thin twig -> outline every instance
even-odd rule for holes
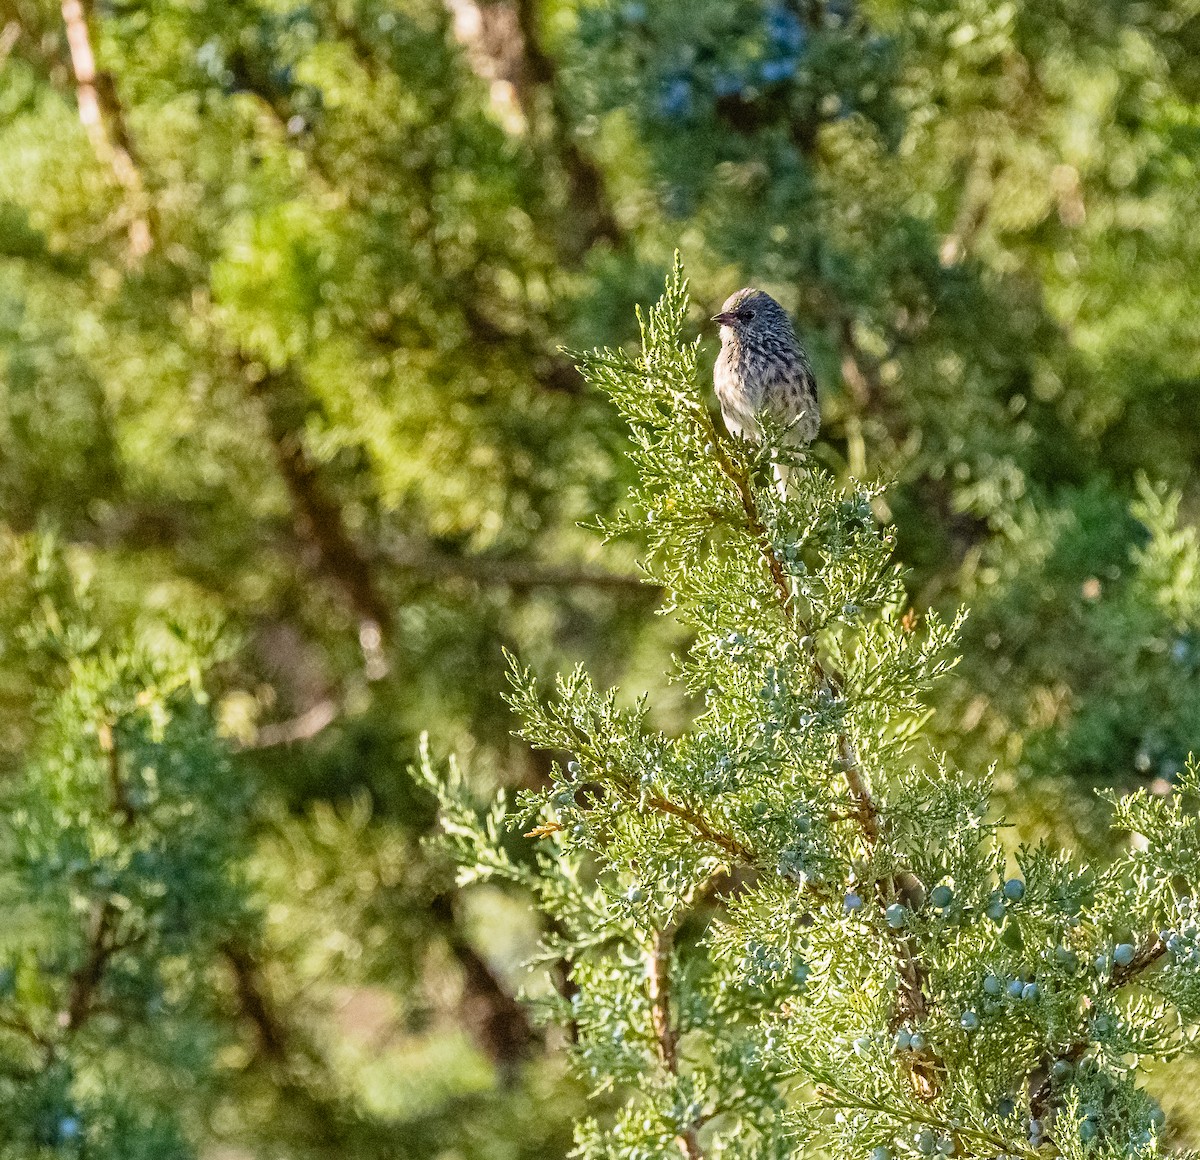
[[[660,795],[651,795],[644,799],[646,805],[658,811],[680,819],[705,840],[717,846],[738,862],[750,867],[756,866],[756,857],[754,851],[733,837],[712,829],[704,817],[692,809],[671,801]]]

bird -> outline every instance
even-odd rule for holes
[[[756,442],[763,438],[759,416],[765,412],[788,429],[787,442],[794,446],[807,446],[816,436],[821,425],[816,384],[809,359],[784,308],[766,292],[748,286],[732,294],[712,320],[720,324],[721,350],[714,368],[714,387],[729,434]],[[786,500],[791,467],[776,463],[775,474],[780,495]]]

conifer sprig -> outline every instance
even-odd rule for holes
[[[1143,795],[1113,801],[1115,823],[1146,838],[1101,874],[1038,846],[1017,850],[1015,875],[989,808],[987,789],[920,744],[925,692],[954,662],[949,652],[959,625],[928,613],[919,628],[890,555],[894,537],[873,520],[870,487],[843,488],[769,429],[760,446],[721,436],[697,384],[697,344],[683,340],[687,287],[677,264],[659,304],[641,316],[642,351],[600,351],[578,356],[585,376],[609,395],[629,423],[638,480],[625,513],[599,525],[607,535],[637,534],[647,542],[646,573],[667,591],[667,606],[695,635],[676,673],[700,703],[689,729],[675,737],[656,727],[651,703],[598,690],[581,669],[558,679],[549,698],[530,672],[514,664],[512,700],[531,744],[570,756],[544,793],[524,793],[514,811],[501,799],[482,823],[459,785],[444,784],[425,760],[465,880],[493,876],[531,888],[552,921],[543,955],[568,961],[578,992],[549,1006],[578,1031],[574,1058],[598,1091],[628,1093],[615,1116],[578,1126],[580,1156],[931,1156],[1153,1156],[1161,1115],[1137,1085],[1129,1056],[1185,1052],[1200,1011],[1200,926],[1182,884],[1200,884],[1191,772],[1169,803]],[[768,480],[771,462],[790,457],[804,467],[803,484],[783,502]],[[531,861],[513,857],[500,841],[505,823],[540,841]]]

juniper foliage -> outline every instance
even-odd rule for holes
[[[225,1016],[227,958],[255,947],[259,920],[244,877],[250,783],[235,768],[215,724],[204,681],[210,668],[229,654],[220,632],[195,613],[167,617],[148,611],[136,628],[117,633],[73,585],[59,549],[48,540],[25,561],[27,574],[7,573],[13,589],[24,583],[37,594],[6,644],[44,677],[24,763],[7,771],[0,801],[0,891],[5,917],[0,934],[0,1154],[5,1160],[41,1156],[181,1159],[193,1155],[193,1120],[215,1097],[221,1050],[236,1045],[236,1032]]]
[[[481,821],[459,772],[440,777],[426,753],[422,772],[440,797],[444,834],[466,881],[510,881],[530,889],[548,918],[542,960],[569,964],[570,984],[540,1003],[544,1015],[570,1026],[575,1066],[614,1109],[577,1124],[580,1157],[984,1156],[1147,1157],[1160,1154],[1164,1114],[1139,1087],[1139,1064],[1192,1051],[1200,1006],[1200,844],[1194,811],[1200,771],[1191,765],[1168,800],[1142,792],[1110,800],[1114,830],[1141,836],[1103,870],[1040,845],[1009,849],[1003,824],[989,812],[989,780],[951,767],[923,737],[925,691],[952,666],[957,624],[910,610],[889,531],[874,522],[875,487],[842,485],[770,431],[761,446],[730,440],[715,428],[698,380],[696,343],[686,343],[687,285],[677,262],[660,302],[640,318],[641,352],[597,350],[578,359],[588,380],[608,394],[629,425],[638,480],[624,514],[602,526],[606,535],[645,534],[647,575],[667,591],[666,608],[692,628],[695,642],[674,673],[697,699],[693,723],[678,737],[657,730],[653,705],[599,688],[579,669],[548,688],[514,664],[512,701],[530,743],[566,756],[546,789],[499,801]],[[789,455],[804,466],[803,482],[784,503],[770,484],[769,464]],[[529,859],[518,856],[503,832],[516,825],[538,844]]]

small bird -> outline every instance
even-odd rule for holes
[[[726,425],[732,435],[758,442],[763,434],[757,417],[764,411],[789,428],[788,441],[795,446],[807,446],[815,437],[821,424],[815,381],[807,355],[786,312],[769,294],[754,288],[743,288],[729,297],[712,321],[719,322],[722,347],[714,369],[714,386]],[[789,467],[776,464],[775,473],[781,495],[786,498]]]

